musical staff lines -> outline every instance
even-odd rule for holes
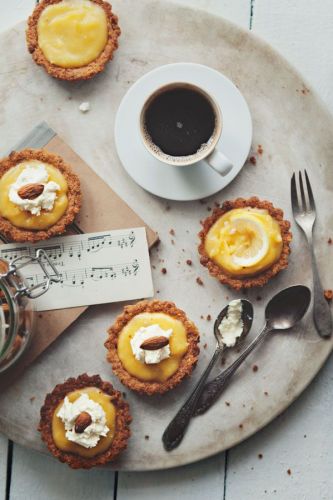
[[[59,283],[53,283],[52,286],[60,286],[62,287],[67,286],[76,287],[85,286],[88,281],[114,280],[118,279],[129,278],[137,275],[141,266],[136,258],[132,262],[128,263],[112,265],[108,265],[93,267],[89,267],[74,269],[68,269],[59,272],[61,279]],[[42,273],[25,276],[30,285],[36,285],[45,281],[45,277]]]
[[[11,261],[24,255],[34,256],[37,249],[42,248],[54,264],[61,277],[60,282],[52,284],[47,293],[35,300],[35,304],[38,311],[42,311],[113,302],[153,296],[153,289],[146,232],[145,227],[140,228],[115,230],[85,234],[79,234],[57,237],[31,245],[15,243],[0,245],[0,258]],[[37,285],[44,282],[43,271],[33,263],[23,267],[21,271],[29,285]]]
[[[134,230],[130,230],[129,232],[123,232],[115,236],[110,233],[92,235],[94,236],[85,235],[87,237],[81,241],[75,241],[67,243],[62,243],[56,244],[42,241],[38,245],[28,246],[23,246],[19,245],[13,248],[0,248],[0,258],[10,261],[23,255],[35,255],[35,248],[43,248],[50,258],[55,262],[61,260],[65,255],[69,258],[73,258],[81,260],[83,253],[96,253],[102,251],[107,248],[122,249],[134,248],[136,243],[136,236]]]

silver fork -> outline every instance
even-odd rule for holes
[[[332,319],[329,305],[324,297],[324,291],[320,280],[313,242],[313,228],[316,218],[316,212],[315,203],[309,179],[306,170],[304,169],[305,183],[301,172],[299,172],[299,189],[297,189],[296,182],[296,176],[294,172],[291,181],[291,201],[294,218],[299,227],[302,229],[306,237],[309,249],[311,253],[313,278],[313,295],[314,299],[313,306],[313,316],[315,325],[319,335],[325,338],[330,337],[332,332]]]

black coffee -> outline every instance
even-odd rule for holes
[[[195,154],[211,137],[214,131],[216,124],[216,117],[215,112],[210,102],[200,92],[190,89],[180,87],[164,91],[159,94],[149,103],[145,113],[145,118],[144,122],[146,131],[150,137],[151,141],[164,153],[171,156],[187,156]]]

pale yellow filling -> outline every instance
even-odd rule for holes
[[[108,433],[105,437],[101,437],[97,445],[92,448],[86,448],[76,443],[69,441],[66,437],[66,433],[64,425],[61,419],[57,415],[58,412],[63,404],[63,401],[58,405],[54,412],[52,422],[52,434],[55,445],[61,450],[79,455],[83,457],[90,458],[106,451],[111,445],[115,434],[116,426],[116,410],[110,399],[110,395],[103,392],[100,389],[93,387],[86,388],[71,392],[67,396],[70,402],[73,402],[80,397],[82,393],[87,393],[90,399],[101,405],[106,415],[106,424],[109,429]]]
[[[67,194],[68,188],[67,181],[59,170],[51,165],[43,163],[37,160],[30,160],[21,163],[10,169],[4,174],[0,180],[0,215],[10,221],[14,226],[30,230],[41,230],[46,229],[52,226],[62,217],[66,210],[68,205],[68,199]],[[47,211],[43,210],[39,215],[34,215],[27,211],[22,210],[20,207],[9,200],[9,190],[12,184],[14,184],[21,173],[29,165],[44,165],[49,175],[49,181],[54,181],[60,186],[52,211]]]
[[[230,275],[241,278],[255,275],[265,270],[273,265],[279,258],[281,254],[283,244],[280,227],[277,221],[273,219],[266,209],[247,208],[233,209],[221,216],[209,230],[205,240],[205,249],[209,257],[213,260]]]
[[[121,362],[126,371],[140,380],[148,382],[163,382],[170,378],[178,369],[181,361],[187,351],[188,346],[186,330],[182,322],[164,313],[141,313],[136,316],[124,327],[119,336],[118,343],[118,355]],[[163,330],[173,329],[173,332],[169,340],[170,350],[171,354],[169,358],[165,359],[159,363],[151,365],[145,364],[139,361],[134,357],[130,343],[130,341],[140,327],[146,327],[157,323]]]
[[[107,17],[103,8],[99,5],[89,0],[63,0],[63,1],[49,6],[44,9],[38,21],[38,44],[48,61],[55,65],[65,68],[75,68],[82,67],[96,60],[106,46],[108,34]]]

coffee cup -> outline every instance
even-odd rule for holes
[[[175,82],[158,88],[146,99],[140,114],[140,133],[145,147],[155,158],[166,164],[176,166],[191,166],[203,160],[222,176],[227,175],[233,167],[231,161],[216,147],[222,133],[223,123],[222,113],[214,98],[203,89],[193,84],[184,82]]]

